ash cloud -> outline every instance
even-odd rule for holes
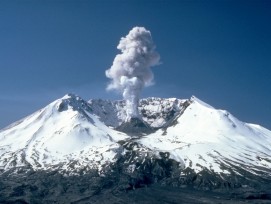
[[[151,68],[152,67],[159,64],[160,56],[156,51],[156,47],[153,41],[151,36],[151,32],[147,30],[143,27],[134,27],[128,34],[126,37],[122,37],[117,47],[121,52],[121,54],[116,55],[112,65],[105,73],[107,77],[111,79],[111,81],[108,86],[106,90],[117,90],[122,92],[123,97],[126,101],[127,111],[127,120],[140,117],[138,111],[138,104],[141,91],[144,87],[149,86],[153,84],[153,74]]]

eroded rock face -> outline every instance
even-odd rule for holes
[[[116,127],[116,130],[120,131],[132,136],[137,136],[149,134],[155,131],[157,129],[150,127],[147,123],[142,120],[138,118],[132,118],[128,121],[123,122],[120,126]]]
[[[146,124],[155,129],[161,128],[165,126],[169,123],[179,114],[184,111],[187,106],[191,103],[190,100],[184,100],[173,98],[165,99],[152,97],[152,98],[141,99],[139,102],[139,113],[141,117],[140,119]],[[126,106],[125,101],[115,101],[103,100],[97,99],[99,100],[90,100],[89,102],[91,109],[92,107],[93,114],[97,115],[101,121],[105,123],[107,126],[111,126],[116,128],[125,122],[126,116]]]

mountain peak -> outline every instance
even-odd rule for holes
[[[60,99],[66,99],[71,98],[72,99],[81,98],[77,95],[72,93],[69,93],[65,95]]]
[[[74,94],[73,94],[69,93],[71,94],[66,94],[65,96],[58,100],[57,99],[56,106],[57,110],[60,112],[64,111],[70,108],[74,110],[75,111],[81,111],[81,112],[85,110],[89,110],[89,106],[87,102],[85,101],[80,97]]]
[[[190,100],[193,102],[199,103],[200,104],[205,107],[212,108],[212,109],[215,108],[210,105],[204,102],[195,96],[193,95]]]
[[[116,165],[120,163],[125,171],[140,171],[139,176],[147,167],[151,173],[172,168],[165,161],[175,165],[174,170],[180,175],[192,174],[200,176],[204,176],[203,172],[214,175],[223,182],[230,178],[245,178],[249,180],[253,177],[271,179],[271,163],[270,159],[271,153],[271,132],[261,127],[241,122],[226,111],[215,109],[194,96],[190,100],[153,98],[140,99],[138,109],[141,117],[126,121],[126,105],[125,101],[92,100],[87,102],[75,94],[68,94],[57,100],[14,125],[0,132],[0,171],[6,171],[14,167],[29,166],[34,170],[38,169],[53,170],[57,168],[61,172],[67,172],[72,174],[82,169],[86,172],[91,169],[96,169],[100,172],[110,169],[111,164]],[[157,164],[151,163],[157,160]]]

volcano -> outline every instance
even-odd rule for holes
[[[136,118],[126,121],[126,105],[125,101],[93,100],[86,101],[74,94],[68,94],[29,116],[19,121],[14,123],[0,131],[0,201],[9,203],[23,201],[27,203],[41,203],[56,202],[63,203],[72,202],[76,203],[83,199],[87,202],[94,202],[95,195],[99,195],[106,200],[104,192],[115,191],[123,195],[123,203],[128,202],[125,192],[130,189],[139,189],[143,187],[156,185],[154,192],[159,192],[163,189],[174,187],[177,193],[181,189],[193,189],[216,192],[222,192],[233,193],[241,198],[262,198],[269,199],[271,178],[271,131],[259,125],[246,123],[239,120],[227,111],[216,109],[195,97],[189,99],[163,98],[148,98],[140,100],[138,108],[141,118]]]

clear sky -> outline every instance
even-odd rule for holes
[[[153,39],[161,56],[161,65],[153,68],[156,83],[143,91],[142,96],[189,98],[194,95],[214,107],[227,110],[242,121],[259,124],[271,130],[271,1],[247,0],[243,1],[231,0],[224,1],[138,0],[69,0],[0,0],[0,129],[9,124],[30,114],[46,105],[52,101],[70,92],[77,94],[87,100],[91,98],[114,99],[121,99],[121,95],[104,90],[109,81],[105,76],[105,70],[111,66],[114,58],[119,52],[116,48],[121,37],[126,35],[135,26],[142,26],[151,31]]]

